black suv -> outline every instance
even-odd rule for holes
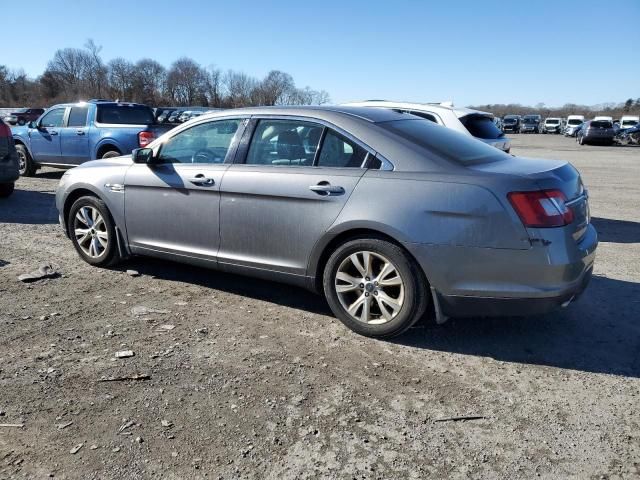
[[[502,128],[504,132],[520,133],[521,125],[521,117],[518,115],[506,115],[503,119],[502,124]]]

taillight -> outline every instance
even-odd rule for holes
[[[155,141],[155,136],[153,132],[147,131],[143,131],[138,134],[139,144],[140,147],[143,148],[150,144],[154,139]]]
[[[513,207],[523,223],[527,227],[545,228],[550,227],[555,227],[567,225],[573,222],[574,218],[572,210],[566,205],[567,197],[559,190],[544,190],[540,191],[520,192],[512,192],[508,194],[508,198]]]

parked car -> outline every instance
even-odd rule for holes
[[[520,133],[521,123],[521,117],[518,115],[506,115],[503,119],[503,131],[505,132]]]
[[[622,116],[620,120],[620,128],[622,129],[626,129],[631,128],[639,124],[640,122],[640,116],[633,116],[629,115],[627,116]]]
[[[376,100],[370,101],[349,103],[344,106],[388,108],[398,112],[414,115],[473,137],[506,152],[510,152],[511,142],[493,122],[493,114],[472,109],[455,107],[450,102],[440,103],[416,103],[385,101]]]
[[[581,115],[568,115],[566,126],[564,131],[564,135],[572,137],[576,136],[577,131],[584,121],[585,117]]]
[[[129,255],[147,255],[281,281],[324,292],[332,311],[346,326],[366,336],[385,337],[400,334],[420,319],[432,301],[438,320],[451,316],[535,314],[566,306],[581,293],[590,280],[598,237],[589,219],[587,196],[579,172],[567,162],[516,158],[462,133],[423,119],[383,108],[334,107],[277,107],[236,109],[202,116],[178,127],[126,158],[90,162],[64,173],[55,199],[63,227],[82,260],[97,266],[111,265]]]
[[[581,129],[577,131],[576,140],[580,145],[591,144],[595,143],[612,145],[616,134],[611,121],[605,120],[595,120],[588,121],[583,124]]]
[[[180,123],[178,119],[179,119],[180,115],[185,111],[182,110],[176,110],[172,112],[171,112],[168,118],[167,123]]]
[[[20,174],[26,176],[32,176],[37,169],[44,165],[65,168],[69,168],[93,159],[114,157],[130,153],[134,148],[143,147],[172,127],[156,124],[151,108],[146,105],[99,100],[72,104],[62,104],[51,107],[36,121],[31,122],[26,126],[13,128],[13,135],[20,160]]]
[[[168,123],[169,118],[173,112],[174,112],[178,109],[173,108],[169,108],[163,107],[162,108],[158,108],[155,112],[156,122],[161,124],[162,123]]]
[[[593,120],[598,121],[605,121],[609,122],[613,124],[614,120],[612,116],[597,116],[593,118]]]
[[[19,178],[18,161],[18,156],[14,144],[10,127],[2,120],[0,120],[0,198],[5,198],[11,195],[14,190],[15,181]]]
[[[540,124],[541,124],[542,119],[540,115],[525,115],[522,119],[522,123],[520,129],[520,133],[540,133],[541,128]]]
[[[564,124],[562,119],[557,117],[550,117],[545,120],[542,129],[542,133],[552,133],[559,134],[563,132]]]
[[[5,116],[4,120],[8,123],[12,125],[18,125],[22,126],[32,121],[37,119],[45,110],[41,108],[24,108],[12,112]]]

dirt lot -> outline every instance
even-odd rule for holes
[[[640,147],[578,147],[572,139],[542,135],[514,136],[514,154],[567,159],[581,170],[591,194],[592,216],[601,238],[594,278],[584,297],[565,311],[537,318],[453,320],[442,326],[422,325],[392,342],[370,340],[351,333],[330,315],[324,300],[300,289],[151,260],[133,260],[115,270],[101,270],[84,265],[58,227],[53,195],[61,173],[45,169],[36,178],[20,180],[15,195],[0,204],[0,424],[24,424],[23,428],[0,425],[0,478],[297,478],[568,478],[636,478],[640,470]],[[15,277],[50,261],[63,276],[26,286]],[[100,379],[147,374],[151,379],[105,382]],[[444,416],[479,415],[479,420],[439,422]],[[115,352],[132,349],[134,357],[116,360]],[[128,267],[143,274],[136,278],[124,273]]]

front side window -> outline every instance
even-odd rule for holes
[[[220,164],[224,163],[229,153],[232,144],[242,120],[238,119],[229,119],[209,122],[195,126],[181,132],[167,140],[159,152],[159,159],[161,163],[191,163]]]
[[[82,127],[86,126],[87,120],[88,107],[72,107],[71,110],[68,121],[68,127]]]
[[[323,140],[317,164],[320,167],[359,168],[363,166],[367,153],[365,149],[332,130],[328,130]]]
[[[49,112],[44,116],[40,122],[40,125],[43,127],[53,128],[62,126],[65,112],[65,108],[59,108]]]
[[[246,164],[255,165],[290,166],[312,166],[322,134],[323,127],[314,123],[294,120],[260,120],[252,137],[247,157]]]

